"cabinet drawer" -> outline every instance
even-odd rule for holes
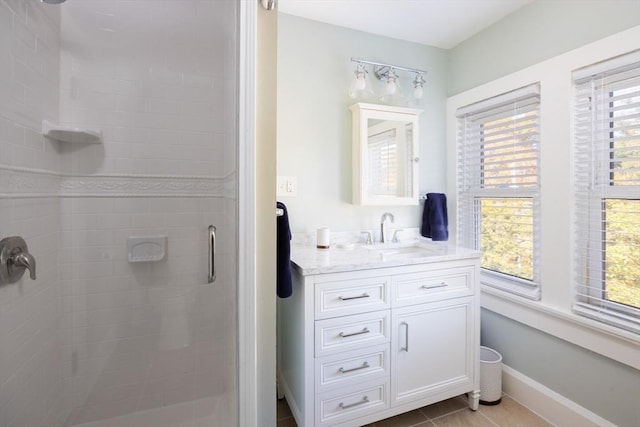
[[[317,395],[315,409],[316,426],[330,426],[358,418],[373,413],[389,408],[389,387],[388,380],[381,380],[377,382],[371,382],[367,384],[361,384],[357,387],[342,389],[336,392]]]
[[[367,312],[389,308],[390,282],[390,277],[375,277],[352,280],[346,280],[335,282],[319,283],[315,285],[315,319],[321,319],[331,317]]]
[[[392,306],[397,307],[471,295],[473,292],[473,282],[474,266],[459,266],[457,267],[437,269],[428,271],[415,273],[397,275],[392,277]]]
[[[365,381],[388,377],[389,373],[389,345],[381,345],[362,349],[317,359],[315,363],[315,388],[317,393],[323,392],[336,387],[341,387]]]
[[[359,349],[368,346],[387,343],[389,342],[389,321],[390,317],[389,310],[382,310],[374,312],[317,321],[315,323],[315,356],[320,357],[339,352]]]

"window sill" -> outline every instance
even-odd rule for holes
[[[638,355],[640,344],[640,336],[633,333],[576,315],[545,304],[539,301],[531,301],[485,285],[481,285],[481,306],[489,310],[521,323],[629,366],[640,370],[640,359]]]
[[[541,296],[539,285],[527,280],[518,278],[504,274],[487,270],[481,269],[481,284],[498,290],[507,294],[516,295],[532,300],[539,301]]]

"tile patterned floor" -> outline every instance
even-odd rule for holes
[[[512,399],[505,395],[500,404],[493,406],[480,405],[478,411],[474,412],[468,409],[466,398],[461,396],[447,400],[403,414],[369,424],[364,427],[466,427],[470,426],[485,427],[552,427],[549,423]],[[277,402],[277,427],[298,427],[285,400],[283,399]]]

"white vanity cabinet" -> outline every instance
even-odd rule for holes
[[[278,393],[285,396],[299,427],[324,426],[360,426],[466,393],[470,395],[470,408],[477,409],[479,395],[479,266],[477,257],[362,270],[307,274],[300,268],[293,268],[294,289],[292,297],[278,301]]]

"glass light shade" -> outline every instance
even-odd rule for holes
[[[394,69],[389,69],[389,70],[386,75],[386,79],[385,92],[386,95],[393,95],[397,93],[398,91],[397,83],[398,79],[398,75],[396,73]]]
[[[416,99],[420,99],[423,97],[424,93],[423,87],[420,85],[416,85],[413,91],[413,97]]]
[[[388,80],[385,86],[385,93],[388,95],[392,95],[396,93],[397,89],[395,80],[390,80],[392,79]]]
[[[407,105],[408,99],[405,93],[405,89],[402,85],[400,80],[395,80],[397,81],[391,83],[383,82],[380,88],[381,96],[377,97],[379,101],[385,104],[390,105],[402,106]],[[408,94],[410,99],[410,92],[409,94]]]
[[[371,96],[373,93],[369,80],[367,71],[362,64],[358,64],[356,70],[354,71],[355,77],[352,81],[349,90],[348,94],[350,98],[365,98]]]
[[[412,94],[414,99],[420,99],[422,98],[424,94],[424,90],[423,88],[425,81],[424,77],[422,72],[417,72],[415,78],[413,81],[414,87],[413,93]]]

